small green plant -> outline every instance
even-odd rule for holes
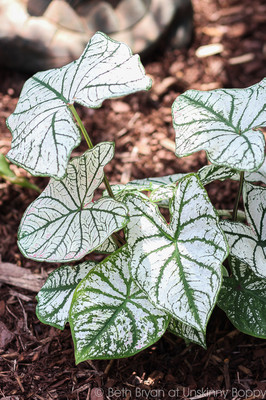
[[[10,165],[5,156],[1,153],[0,154],[0,177],[13,184],[32,189],[40,193],[42,191],[37,186],[28,181],[28,179],[24,177],[18,176],[11,170]]]
[[[179,96],[173,104],[173,121],[176,134],[176,156],[181,157],[205,149],[211,164],[194,173],[176,175],[132,181],[125,185],[110,186],[103,168],[114,156],[114,144],[107,142],[99,143],[94,147],[74,107],[74,103],[94,108],[99,107],[105,99],[149,89],[151,84],[137,56],[133,56],[127,46],[110,39],[102,33],[95,33],[79,59],[62,68],[38,73],[26,82],[15,111],[8,119],[8,125],[13,134],[12,148],[8,154],[9,159],[36,175],[51,176],[50,182],[44,191],[27,209],[21,222],[18,235],[19,248],[25,256],[34,260],[65,263],[82,259],[85,255],[93,251],[108,254],[102,262],[86,261],[76,266],[64,265],[52,273],[38,295],[37,315],[41,321],[61,329],[69,322],[73,338],[77,363],[89,359],[105,359],[131,356],[157,341],[167,329],[178,336],[206,347],[205,336],[207,323],[216,303],[221,307],[239,330],[266,339],[266,303],[265,299],[266,279],[266,187],[254,184],[259,181],[266,185],[265,144],[263,134],[258,128],[266,124],[265,97],[266,79],[246,89],[222,89],[206,92],[190,90]],[[234,210],[215,210],[203,186],[217,179],[239,180],[239,189]],[[72,151],[80,142],[83,133],[89,148],[83,155],[69,160]],[[103,181],[107,190],[99,200],[93,201],[94,192]],[[158,207],[169,208],[170,222],[166,222]],[[244,212],[239,210],[239,200],[243,190]]]

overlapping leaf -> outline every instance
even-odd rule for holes
[[[198,175],[204,186],[215,180],[222,180],[222,181],[226,179],[239,180],[240,174],[238,171],[233,170],[229,168],[212,165],[207,165],[202,168],[198,171]],[[266,158],[261,167],[257,170],[253,172],[245,172],[244,177],[245,181],[250,182],[261,182],[266,184]]]
[[[102,33],[98,32],[91,39],[79,59],[59,69],[55,69],[37,73],[25,83],[18,103],[14,112],[8,119],[8,126],[13,135],[12,147],[8,154],[9,159],[35,175],[47,175],[61,178],[65,175],[66,166],[72,150],[80,143],[80,134],[67,105],[76,102],[85,106],[94,108],[100,106],[105,99],[129,94],[141,90],[147,90],[151,85],[151,80],[147,77],[137,55],[132,56],[130,49],[125,45],[116,41],[112,40]]]
[[[116,199],[120,201],[123,201],[125,197],[128,193],[139,193],[145,191],[153,192],[160,188],[161,190],[160,192],[164,200],[169,197],[169,192],[168,188],[175,184],[187,174],[179,173],[181,174],[176,174],[159,177],[141,179],[128,182],[126,185],[112,185],[112,189]],[[157,194],[153,194],[156,202],[157,196],[158,192]],[[163,194],[165,186],[167,193]]]
[[[243,262],[248,264],[256,275],[262,278],[266,278],[266,188],[255,186],[249,183],[245,183],[243,192],[246,215],[249,226],[240,223],[227,221],[227,220],[221,222],[221,226],[225,233],[230,247],[230,253]]]
[[[69,265],[63,266],[57,269],[50,274],[46,282],[38,294],[37,298],[38,302],[36,309],[36,313],[40,321],[46,324],[48,324],[60,329],[64,329],[64,327],[69,318],[70,307],[74,292],[79,282],[87,275],[90,270],[96,266],[96,263],[92,261],[88,261],[74,267]]]
[[[254,336],[266,339],[266,280],[259,278],[253,273],[248,265],[242,262],[235,257],[231,257],[230,263],[233,274],[231,277],[224,278],[221,290],[218,297],[218,306],[223,309],[236,328],[245,333]]]
[[[176,335],[184,339],[187,343],[192,342],[198,344],[204,348],[206,349],[206,345],[205,334],[200,331],[196,330],[196,329],[181,322],[175,319],[171,319],[168,327],[167,330]]]
[[[157,341],[164,334],[169,322],[169,316],[155,308],[149,301],[147,297],[133,281],[129,274],[130,254],[125,246],[107,258],[88,274],[78,286],[74,295],[70,315],[70,324],[75,347],[76,363],[89,359],[129,357]]]
[[[172,216],[170,226],[165,222],[156,206],[148,200],[129,194],[126,198],[126,203],[129,209],[130,221],[127,227],[127,232],[129,247],[132,251],[131,272],[133,277],[155,305],[170,313],[174,318],[203,332],[206,327],[207,321],[214,306],[221,282],[221,264],[227,253],[227,247],[222,233],[217,222],[218,218],[207,195],[198,178],[194,175],[189,175],[180,181],[175,193],[170,210]]]
[[[176,155],[180,157],[188,155],[200,150],[206,150],[209,158],[212,163],[216,165],[226,166],[233,169],[251,171],[258,169],[263,164],[265,142],[263,134],[255,128],[261,127],[266,125],[266,78],[260,82],[246,89],[221,89],[205,92],[190,90],[179,96],[175,101],[172,109],[174,126],[176,133]]]
[[[79,157],[75,158],[69,163],[66,177],[60,181],[52,179],[42,194],[29,206],[24,215],[19,229],[18,242],[21,251],[27,257],[42,261],[63,262],[80,259],[85,255],[101,245],[111,234],[124,226],[127,221],[127,210],[124,205],[110,198],[105,197],[93,203],[92,201],[95,190],[103,180],[103,167],[113,158],[114,148],[113,143],[104,142],[96,146]]]

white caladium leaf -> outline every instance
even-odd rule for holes
[[[206,349],[206,343],[205,334],[200,331],[196,330],[196,329],[181,322],[175,319],[171,319],[168,327],[167,330],[176,335],[184,339],[187,343],[192,342],[198,344],[204,348]]]
[[[230,263],[233,275],[224,279],[218,298],[218,306],[224,310],[230,320],[236,328],[245,333],[254,336],[266,339],[266,280],[259,278],[253,273],[248,265],[234,257],[230,257]]]
[[[176,174],[159,177],[148,178],[130,181],[125,185],[112,185],[112,189],[116,199],[123,202],[125,196],[129,193],[137,193],[145,191],[149,191],[151,192],[159,188],[173,184],[175,184],[187,174],[179,173],[181,174]]]
[[[87,275],[90,270],[96,266],[96,263],[92,261],[88,261],[76,266],[68,266],[70,265],[63,266],[57,269],[50,274],[45,284],[39,292],[37,297],[38,303],[36,309],[36,314],[40,321],[60,329],[64,329],[66,322],[68,322],[70,307],[74,292],[79,282]]]
[[[137,196],[127,195],[126,202],[129,209],[130,219],[127,229],[127,236],[129,247],[132,253],[131,268],[132,276],[156,306],[164,310],[180,321],[204,332],[208,319],[215,304],[217,295],[221,284],[221,264],[227,254],[227,248],[223,234],[218,224],[218,218],[210,201],[207,194],[196,175],[191,174],[182,179],[176,189],[170,206],[171,220],[169,226],[164,220],[155,204]]]
[[[266,99],[266,78],[260,82],[246,89],[219,89],[207,92],[192,90],[187,91],[176,99],[172,109],[174,126],[176,133],[176,155],[179,157],[186,156],[200,150],[206,150],[209,160],[216,165],[220,165],[239,170],[253,171],[257,169],[262,165],[264,158],[265,139],[262,133],[256,129],[266,125],[266,111],[265,107]]]
[[[117,245],[115,243],[112,238],[113,237],[110,237],[106,239],[104,243],[95,249],[95,252],[99,253],[108,254],[112,253],[118,249]]]
[[[215,165],[207,165],[200,169],[197,173],[201,181],[204,186],[214,181],[215,180],[220,180],[222,181],[226,179],[239,179],[239,172],[236,172],[236,171],[229,168],[217,166]]]
[[[65,175],[66,166],[72,150],[80,143],[80,132],[74,121],[68,105],[75,102],[90,108],[99,108],[104,100],[129,94],[141,90],[148,90],[151,85],[151,79],[147,77],[137,55],[132,56],[131,50],[125,45],[109,38],[105,34],[98,32],[91,39],[79,59],[59,69],[55,69],[37,73],[25,83],[18,103],[14,112],[8,119],[7,124],[13,135],[12,146],[7,157],[14,163],[20,165],[34,175],[46,175],[61,178]]]
[[[224,167],[213,165],[207,165],[202,168],[198,171],[198,175],[204,186],[215,180],[220,180],[222,181],[226,179],[236,180],[240,180],[240,172]],[[245,172],[244,177],[245,181],[250,182],[261,182],[266,184],[266,158],[263,164],[257,171],[251,172]]]
[[[89,359],[102,359],[128,357],[137,353],[157,341],[164,334],[169,322],[169,316],[152,305],[145,294],[134,282],[129,273],[130,256],[126,245],[97,265],[77,287],[73,299],[70,314],[70,323],[75,349],[76,363]]]
[[[176,184],[167,184],[169,185],[164,185],[160,186],[156,189],[152,191],[150,196],[150,200],[158,204],[158,206],[163,207],[168,207],[170,199],[172,199],[174,191],[176,187]]]
[[[221,221],[221,226],[225,233],[230,247],[230,253],[243,262],[248,264],[256,275],[262,278],[266,278],[266,188],[255,186],[249,183],[245,183],[243,191],[244,203],[247,221],[250,226],[235,222],[231,222],[227,220]]]
[[[260,168],[256,171],[248,173],[249,172],[245,172],[244,177],[246,181],[251,182],[261,182],[265,184],[266,184],[266,158],[265,158],[264,162]],[[239,177],[238,178],[239,180]]]
[[[103,179],[103,167],[113,158],[114,148],[113,143],[103,142],[89,150],[80,157],[72,159],[68,166],[66,177],[59,181],[52,178],[43,193],[29,206],[24,215],[18,232],[18,242],[21,252],[27,257],[41,261],[58,262],[63,262],[80,259],[99,246],[114,232],[124,227],[128,220],[126,206],[110,198],[102,198],[95,202],[92,201],[95,189],[99,186]]]

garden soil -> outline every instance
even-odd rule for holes
[[[107,399],[231,399],[244,398],[249,400],[266,398],[266,344],[263,340],[250,337],[241,333],[234,328],[221,310],[216,309],[208,325],[207,338],[207,350],[193,344],[187,346],[183,340],[168,333],[157,343],[133,357],[110,361],[88,361],[75,365],[72,341],[69,326],[63,331],[41,324],[35,315],[36,299],[36,288],[57,265],[36,262],[26,259],[20,254],[16,242],[16,233],[24,210],[38,195],[32,190],[14,186],[0,179],[0,265],[2,269],[0,280],[0,399],[18,400],[35,399],[45,400],[60,399],[100,400]],[[195,35],[189,49],[179,50],[168,49],[163,53],[166,43],[162,44],[161,49],[144,64],[147,72],[152,78],[154,83],[151,92],[135,94],[118,100],[106,101],[101,109],[93,110],[77,108],[95,144],[104,141],[116,141],[116,154],[114,159],[106,168],[106,173],[112,184],[150,176],[159,176],[183,172],[196,171],[208,162],[204,151],[179,160],[174,154],[174,133],[171,116],[171,105],[178,95],[188,89],[210,90],[222,87],[244,88],[258,82],[265,76],[266,40],[266,3],[262,0],[194,0]],[[11,136],[6,127],[5,120],[15,108],[22,85],[28,77],[16,71],[1,70],[0,78],[0,151],[6,154],[10,146]],[[226,182],[215,182],[208,186],[208,191],[215,207],[232,209],[238,185]],[[32,178],[24,171],[14,166],[15,173],[25,176],[43,189],[47,183],[47,178]],[[199,49],[202,45],[221,44],[217,54],[213,54],[213,46],[205,48],[210,54],[202,58]],[[83,141],[73,154],[78,155],[87,148]]]

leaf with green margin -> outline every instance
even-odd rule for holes
[[[114,186],[113,184],[112,189],[116,199],[120,201],[123,201],[125,197],[128,193],[138,193],[144,191],[149,191],[151,192],[161,187],[170,185],[175,184],[185,176],[188,174],[179,173],[181,174],[176,174],[159,177],[155,177],[136,180],[131,181],[124,185],[119,184]]]
[[[41,322],[55,327],[59,329],[63,330],[66,323],[68,323],[70,307],[74,292],[78,284],[97,264],[91,260],[75,266],[62,266],[51,273],[46,282],[39,292],[36,298],[38,302],[36,309],[37,316]]]
[[[75,349],[76,364],[88,359],[108,359],[128,357],[137,353],[157,341],[164,333],[168,325],[170,317],[153,306],[142,291],[134,282],[129,273],[130,255],[126,246],[124,246],[103,261],[84,278],[77,287],[73,297],[70,314],[70,323]]]
[[[221,265],[227,254],[227,246],[222,232],[218,223],[218,217],[204,189],[196,175],[190,174],[182,179],[175,190],[170,209],[171,217],[170,226],[166,223],[155,204],[142,198],[128,194],[125,203],[128,207],[130,218],[126,231],[129,247],[132,253],[131,268],[132,276],[147,295],[153,304],[169,313],[175,318],[204,333],[208,319],[215,304],[217,295],[221,284]]]
[[[240,331],[253,336],[266,339],[266,280],[258,277],[253,273],[248,265],[234,257],[230,257],[230,263],[233,275],[224,279],[218,298],[218,305],[227,315],[234,326]]]
[[[174,193],[175,187],[176,189],[176,184],[167,184],[169,185],[164,185],[160,186],[156,189],[152,191],[150,197],[149,196],[151,202],[158,203],[156,204],[160,207],[164,207],[168,208],[169,206],[169,202],[172,198]]]
[[[101,32],[97,32],[91,39],[79,59],[61,68],[40,72],[36,74],[25,83],[17,106],[13,114],[7,119],[7,124],[13,135],[12,145],[8,155],[9,160],[23,167],[34,175],[46,175],[61,178],[65,175],[67,164],[72,150],[80,144],[80,132],[68,107],[75,102],[87,107],[94,108],[99,108],[104,100],[130,94],[140,90],[148,90],[151,85],[151,79],[146,76],[138,55],[132,56],[132,52],[126,45],[111,39]]]
[[[5,157],[1,152],[0,154],[0,177],[13,184],[20,185],[18,186],[29,188],[34,190],[40,193],[41,191],[38,186],[35,185],[31,183],[24,177],[17,176],[11,169],[9,164]]]
[[[239,180],[240,178],[240,172],[236,171],[229,168],[212,165],[207,165],[202,168],[198,171],[198,175],[200,179],[204,186],[215,180],[220,180],[222,181],[226,179]],[[260,168],[254,172],[245,172],[244,177],[245,181],[250,182],[261,182],[266,184],[266,158],[264,162]]]
[[[185,324],[175,319],[171,319],[168,327],[167,330],[173,334],[184,339],[186,343],[188,343],[192,342],[197,344],[201,346],[205,349],[207,348],[206,343],[205,334],[188,325]]]
[[[220,225],[226,235],[230,248],[230,254],[236,257],[243,262],[248,264],[254,273],[261,278],[266,278],[266,188],[255,186],[249,183],[244,183],[243,196],[246,216],[249,226],[235,222],[231,222],[227,220],[221,221]]]
[[[266,126],[266,109],[265,105],[266,101],[266,78],[260,82],[250,87],[243,89],[219,89],[207,92],[194,90],[188,90],[177,98],[172,106],[173,122],[176,134],[176,155],[179,157],[186,156],[200,150],[206,150],[209,160],[214,164],[228,167],[239,170],[254,171],[262,165],[264,158],[265,139],[262,133],[255,128]]]
[[[58,262],[64,262],[80,259],[98,247],[114,232],[125,226],[128,220],[126,206],[110,198],[102,198],[93,203],[94,192],[103,180],[103,167],[112,159],[114,152],[114,144],[109,142],[103,142],[84,153],[81,157],[77,157],[71,160],[68,166],[66,177],[59,181],[52,178],[44,191],[27,209],[21,222],[18,234],[18,244],[21,251],[26,257],[41,261]]]

